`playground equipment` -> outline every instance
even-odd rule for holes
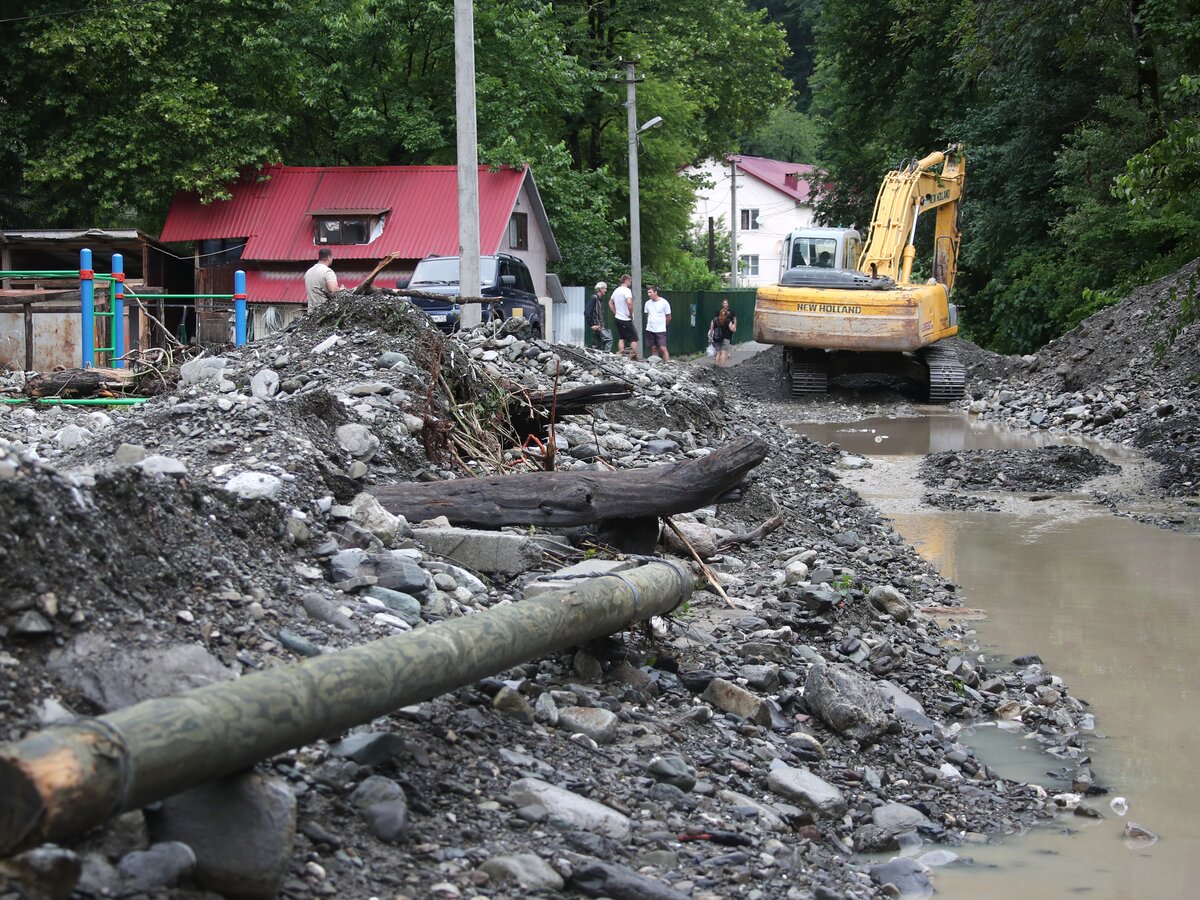
[[[96,367],[96,353],[108,354],[114,368],[125,368],[125,323],[126,291],[123,255],[118,253],[113,254],[110,274],[94,272],[92,250],[85,248],[80,251],[79,270],[0,270],[0,277],[24,280],[62,280],[78,278],[80,284],[81,342],[81,365],[85,368]],[[236,270],[234,277],[234,292],[230,294],[136,294],[129,290],[129,295],[139,300],[224,300],[233,302],[235,316],[234,341],[236,346],[244,346],[247,341],[246,275],[244,271]],[[95,294],[97,281],[106,286],[110,294],[109,309],[96,311]],[[108,320],[109,344],[96,347],[96,318]],[[27,323],[26,332],[27,343],[32,340],[32,328]],[[27,319],[32,311],[27,308]]]

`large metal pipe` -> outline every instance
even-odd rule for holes
[[[582,580],[575,586],[291,665],[279,667],[172,697],[152,699],[97,718],[85,718],[51,727],[0,748],[0,856],[83,831],[120,812],[138,808],[178,792],[249,767],[259,761],[458,688],[528,660],[619,631],[632,623],[668,613],[690,596],[694,577],[679,563],[659,559],[623,572]]]

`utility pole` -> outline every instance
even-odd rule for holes
[[[731,195],[731,243],[730,248],[731,270],[731,287],[735,289],[738,287],[738,256],[737,252],[738,244],[737,236],[738,232],[737,182],[737,164],[736,157],[730,156]]]
[[[644,347],[642,313],[639,176],[638,169],[638,129],[636,113],[636,82],[634,62],[625,61],[625,83],[627,87],[627,116],[630,198],[631,272],[633,283],[633,320],[638,339],[639,350]]]
[[[459,235],[459,277],[460,297],[480,295],[480,247],[477,132],[473,14],[473,0],[454,0],[454,28],[457,140],[457,168]],[[460,323],[465,329],[480,323],[482,314],[481,304],[474,303],[461,305]]]

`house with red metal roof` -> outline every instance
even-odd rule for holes
[[[334,270],[342,284],[351,288],[366,278],[381,258],[395,253],[398,258],[374,279],[377,286],[390,287],[410,276],[418,260],[429,255],[455,255],[458,251],[458,191],[456,166],[303,167],[276,165],[249,175],[229,187],[232,199],[203,204],[197,195],[183,192],[175,196],[159,239],[164,243],[192,243],[198,294],[232,292],[232,271],[243,268],[247,277],[247,296],[262,334],[263,316],[278,327],[305,310],[303,274],[324,247],[332,249]],[[527,263],[539,294],[545,296],[547,264],[561,258],[530,168],[479,166],[480,252],[484,256],[504,251]],[[223,315],[210,316],[215,335],[228,331]],[[203,314],[196,327],[204,330]]]
[[[723,219],[725,231],[729,229],[732,216],[738,230],[739,286],[752,287],[775,282],[779,273],[783,238],[792,230],[813,225],[813,199],[809,180],[814,174],[814,166],[743,155],[732,155],[722,160],[710,160],[684,170],[690,176],[700,176],[701,186],[697,191],[692,214],[693,222],[705,229]],[[726,260],[721,268],[728,270],[729,247],[717,247],[718,258]],[[734,197],[733,182],[736,171],[736,210],[733,209]]]

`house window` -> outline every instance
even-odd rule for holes
[[[198,248],[199,263],[200,267],[216,267],[225,265],[235,262],[241,258],[243,249],[249,238],[219,238],[200,240]]]
[[[508,245],[510,249],[519,250],[529,250],[527,214],[514,212],[510,220]]]
[[[743,255],[739,256],[739,271],[741,276],[746,277],[757,277],[759,274],[759,255]]]
[[[369,220],[365,218],[318,218],[315,224],[315,242],[319,245],[343,245],[366,244],[370,233]]]
[[[323,208],[308,211],[314,221],[314,243],[319,246],[324,245],[362,245],[370,243],[381,236],[390,210],[386,208],[376,208],[372,209],[360,208],[353,209]]]
[[[744,231],[751,230],[759,230],[759,209],[755,208],[749,208],[740,210],[740,229]]]

